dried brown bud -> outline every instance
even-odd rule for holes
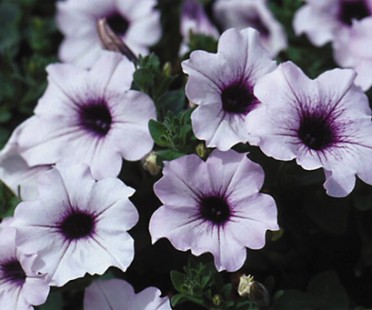
[[[97,29],[100,40],[104,49],[112,51],[121,53],[127,57],[131,61],[136,64],[138,63],[138,59],[134,53],[130,49],[122,40],[110,27],[107,23],[106,18],[100,18],[97,23]]]

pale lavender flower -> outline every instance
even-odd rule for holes
[[[116,279],[112,279],[110,280],[96,280],[85,290],[84,301],[84,310],[126,310],[124,309],[132,310],[136,309],[147,310],[171,310],[169,299],[166,297],[160,297],[161,293],[156,287],[149,287],[136,294],[132,286],[127,281]]]
[[[18,250],[15,243],[16,232],[14,228],[9,226],[13,219],[5,219],[0,225],[0,309],[32,310],[34,305],[40,305],[45,302],[49,293],[49,283],[45,275],[40,274],[38,269],[34,267],[39,264],[38,257],[34,254],[27,255]]]
[[[234,151],[222,152],[215,150],[205,162],[194,154],[185,156],[164,164],[163,177],[154,185],[154,191],[163,204],[159,209],[155,211],[150,221],[149,228],[153,243],[164,237],[168,239],[176,249],[183,251],[190,250],[195,256],[207,252],[213,253],[215,264],[218,270],[236,271],[243,265],[246,259],[246,248],[255,249],[261,249],[265,244],[265,230],[278,230],[276,205],[272,197],[259,192],[263,184],[264,178],[264,173],[261,167],[247,158],[245,154],[240,154]]]
[[[72,160],[90,165],[94,177],[99,178],[119,175],[122,163],[122,158],[129,160],[139,160],[153,148],[153,142],[148,129],[148,120],[156,118],[156,110],[153,102],[146,94],[132,90],[128,90],[132,81],[133,65],[118,54],[111,52],[106,52],[89,71],[67,64],[54,64],[47,67],[49,84],[46,91],[39,101],[35,109],[35,116],[31,117],[19,135],[18,140],[21,155],[29,166],[53,164],[61,160]]]
[[[332,41],[339,35],[349,28],[355,20],[359,20],[372,15],[372,0],[306,0],[307,3],[298,10],[294,16],[293,25],[296,34],[299,35],[305,33],[313,45],[320,46],[328,42]]]
[[[334,56],[337,63],[344,68],[352,68],[358,73],[354,83],[366,91],[372,86],[372,16],[358,21],[354,21],[353,24],[348,31],[336,37],[333,43]]]
[[[368,99],[361,89],[353,84],[355,77],[355,71],[346,69],[335,69],[322,74],[314,80],[309,79],[297,66],[290,62],[282,63],[274,72],[267,75],[256,84],[254,92],[262,103],[252,114],[251,133],[261,137],[258,145],[265,154],[279,160],[289,160],[296,159],[297,163],[307,170],[324,168],[326,178],[324,186],[330,196],[339,197],[347,196],[354,188],[356,176],[368,184],[372,184],[372,173],[370,168],[372,164],[372,134],[371,111],[369,107]]]
[[[214,5],[214,14],[217,20],[222,26],[224,30],[231,28],[237,28],[241,29],[251,27],[259,31],[260,35],[260,40],[262,44],[269,52],[271,56],[275,56],[287,47],[287,38],[284,30],[281,24],[273,16],[269,8],[266,0],[217,0]]]
[[[89,68],[99,57],[103,49],[102,48],[97,29],[97,21],[101,18],[106,18],[108,24],[112,29],[129,47],[135,53],[144,55],[148,53],[148,48],[159,40],[161,34],[160,13],[154,9],[157,0],[95,0],[93,4],[91,0],[68,0],[57,2],[57,23],[61,31],[65,37],[60,47],[59,54],[60,59],[65,62],[70,62],[85,68]]]
[[[37,188],[35,184],[35,178],[37,178],[39,174],[51,169],[49,165],[44,165],[29,167],[24,159],[19,154],[19,149],[18,138],[20,133],[28,122],[26,121],[16,128],[8,141],[4,147],[0,152],[0,180],[8,186],[12,190],[14,194],[18,196],[23,200],[27,200],[35,198],[38,196]]]
[[[229,149],[238,142],[251,142],[252,137],[248,134],[247,125],[250,120],[250,112],[256,108],[259,102],[253,93],[253,88],[258,79],[275,68],[276,64],[270,57],[259,41],[259,33],[251,28],[242,30],[230,29],[222,34],[219,40],[217,55],[203,51],[195,51],[191,53],[190,59],[182,62],[182,68],[189,77],[186,86],[186,94],[189,100],[198,106],[191,116],[193,130],[197,138],[205,140],[208,147],[215,147],[224,151]]]
[[[190,38],[190,31],[194,34],[201,34],[211,36],[218,39],[219,33],[215,26],[211,22],[205,12],[201,4],[196,0],[185,0],[183,4],[180,19],[180,32],[183,38],[181,45],[179,54],[181,55],[185,54],[188,50],[188,45]]]
[[[76,164],[74,165],[57,165],[52,169],[39,178],[39,199],[31,201],[22,202],[17,206],[12,224],[17,230],[17,236],[16,243],[18,248],[25,253],[36,253],[46,264],[39,268],[40,272],[46,273],[51,280],[51,285],[62,286],[69,281],[88,274],[103,274],[109,266],[114,266],[125,271],[132,261],[134,256],[134,249],[133,240],[127,232],[138,220],[138,214],[135,208],[128,198],[134,193],[133,189],[128,187],[117,178],[107,178],[97,181],[91,176],[88,166]]]

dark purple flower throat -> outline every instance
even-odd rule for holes
[[[80,126],[89,132],[95,135],[102,137],[106,135],[109,131],[111,127],[112,121],[112,117],[110,111],[107,106],[106,102],[103,100],[101,101],[94,101],[80,106],[80,115],[79,113]]]
[[[324,111],[316,111],[311,113],[309,112],[303,111],[300,121],[300,125],[297,132],[298,136],[305,145],[311,149],[319,151],[331,146],[338,142],[339,138],[338,137],[339,128],[336,126],[334,117],[332,117],[332,112],[324,113]]]
[[[217,225],[221,225],[228,221],[231,215],[230,207],[226,198],[222,195],[208,195],[200,197],[199,203],[200,217]]]
[[[248,85],[246,81],[242,80],[238,80],[229,84],[222,89],[221,96],[223,110],[229,113],[238,114],[247,114],[258,102],[257,98],[253,95],[253,88]]]
[[[352,20],[355,19],[359,20],[364,18],[370,15],[371,12],[370,12],[367,4],[365,0],[360,0],[356,1],[350,0],[344,0],[340,2],[339,20],[345,24],[350,25],[352,24]]]
[[[126,33],[129,27],[129,21],[123,16],[117,12],[110,14],[106,19],[109,26],[117,35],[122,36]]]
[[[0,267],[2,280],[16,285],[19,286],[23,285],[26,279],[26,275],[21,265],[17,259],[15,258],[14,258],[7,261],[3,262],[0,263]]]
[[[71,241],[80,239],[85,238],[90,236],[95,233],[96,218],[95,216],[84,211],[72,208],[64,217],[61,222],[57,226],[59,231],[67,240]]]

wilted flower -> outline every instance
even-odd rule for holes
[[[260,136],[259,146],[265,154],[280,160],[291,160],[296,158],[297,163],[307,170],[324,168],[326,179],[324,186],[330,196],[341,197],[348,195],[354,187],[356,175],[368,184],[372,184],[372,175],[370,167],[372,163],[372,134],[371,111],[368,103],[368,99],[361,89],[353,84],[356,73],[352,70],[335,69],[324,73],[314,80],[309,79],[297,66],[290,62],[282,63],[274,72],[267,75],[257,83],[254,92],[261,104],[252,114],[251,133]]]
[[[117,178],[107,178],[97,181],[92,178],[87,165],[56,165],[55,168],[45,173],[39,184],[39,199],[21,203],[17,206],[12,224],[17,230],[17,247],[25,253],[36,253],[46,264],[39,267],[40,272],[46,273],[51,280],[51,285],[62,286],[68,281],[82,276],[86,273],[95,274],[102,274],[109,266],[115,266],[125,271],[132,261],[134,254],[133,240],[127,232],[138,220],[138,213],[128,198],[134,193],[133,189],[126,186]]]
[[[206,140],[207,147],[216,147],[221,150],[226,151],[238,142],[251,142],[252,137],[248,134],[247,125],[250,121],[250,112],[256,108],[259,102],[253,93],[253,88],[258,79],[275,68],[275,64],[260,43],[258,31],[250,28],[239,31],[235,29],[228,30],[221,35],[218,45],[218,53],[214,54],[203,51],[195,51],[191,53],[190,59],[182,62],[182,68],[189,76],[186,86],[186,94],[189,100],[198,105],[191,115],[192,125],[195,135],[200,139]]]
[[[137,54],[148,54],[148,47],[156,43],[159,39],[161,34],[160,13],[154,9],[157,0],[95,0],[94,4],[89,0],[67,0],[67,1],[57,1],[57,23],[65,38],[60,47],[59,56],[63,62],[71,62],[85,68],[89,68],[100,56],[102,49],[97,29],[97,23],[99,19],[105,18],[110,27],[129,47],[133,51]]]
[[[35,114],[24,126],[18,137],[20,153],[29,166],[53,164],[61,160],[72,160],[90,165],[94,177],[99,178],[119,175],[122,163],[122,158],[129,160],[139,160],[153,148],[153,142],[148,129],[148,120],[157,118],[153,101],[146,94],[132,90],[128,90],[132,81],[133,64],[113,52],[103,52],[105,53],[94,65],[90,71],[67,64],[54,64],[47,67],[49,84],[46,91],[39,101],[35,109]]]
[[[217,270],[237,271],[244,263],[246,258],[246,248],[261,249],[265,244],[265,233],[267,229],[274,230],[279,228],[277,222],[277,212],[275,203],[270,195],[258,193],[263,184],[264,176],[262,168],[248,159],[245,154],[239,154],[234,151],[222,152],[215,150],[205,162],[194,154],[185,156],[164,164],[163,177],[154,185],[154,191],[163,204],[152,216],[149,227],[153,242],[163,237],[167,238],[176,249],[183,251],[190,250],[195,256],[207,252],[213,253]]]
[[[279,52],[287,47],[287,38],[284,30],[280,23],[275,19],[268,7],[266,0],[217,0],[214,5],[214,14],[218,22],[222,25],[223,29],[233,28],[237,28],[241,29],[249,27],[255,28],[260,34],[260,40],[262,44],[269,52],[271,56],[276,56]]]
[[[372,16],[358,21],[354,21],[353,24],[348,31],[336,37],[333,43],[334,55],[336,62],[341,66],[345,68],[353,68],[357,72],[357,76],[355,80],[355,84],[361,86],[363,90],[367,90],[371,87],[372,83]]]
[[[49,284],[45,275],[40,274],[38,269],[34,268],[39,263],[36,254],[29,255],[25,255],[16,248],[15,240],[16,232],[14,228],[9,226],[11,219],[5,222],[7,223],[2,222],[0,226],[0,308],[3,309],[31,310],[33,305],[38,305],[42,304],[46,301],[49,291]]]
[[[319,46],[331,41],[340,34],[351,26],[353,22],[372,15],[372,0],[306,0],[307,4],[303,6],[296,12],[293,23],[294,29],[297,35],[305,33],[314,45]]]
[[[160,297],[161,293],[156,287],[149,287],[136,294],[135,293],[132,286],[127,281],[116,279],[112,279],[110,280],[96,280],[85,290],[84,301],[84,310],[121,310],[126,309],[130,310],[134,309],[149,310],[169,310],[171,309],[168,297]]]

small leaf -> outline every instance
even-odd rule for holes
[[[172,283],[175,289],[180,292],[184,292],[184,284],[186,280],[186,275],[180,272],[176,271],[171,271],[170,275]]]
[[[149,130],[152,137],[156,144],[158,144],[160,146],[168,146],[169,144],[169,139],[167,138],[168,134],[168,130],[166,126],[163,124],[154,120],[150,120],[149,123]]]

